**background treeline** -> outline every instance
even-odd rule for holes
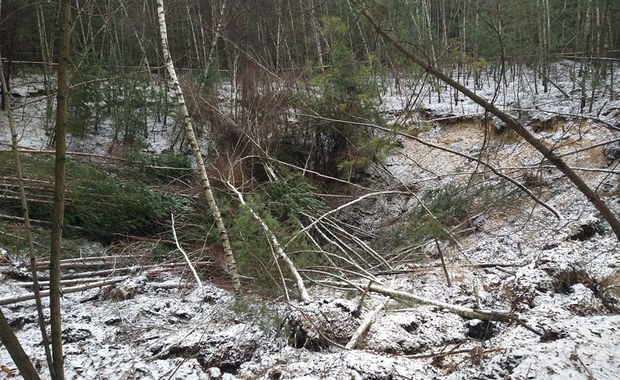
[[[366,1],[383,25],[432,60],[440,62],[494,60],[502,58],[530,63],[539,63],[563,57],[618,57],[620,42],[620,2],[613,0],[393,0],[377,2]],[[248,60],[274,71],[302,67],[312,64],[330,65],[329,52],[334,43],[346,45],[360,59],[376,58],[391,69],[397,70],[401,64],[361,19],[349,0],[218,0],[214,1],[176,0],[167,3],[167,17],[171,39],[171,52],[179,68],[204,70],[212,56],[220,70],[235,70]],[[80,64],[81,60],[96,59],[103,67],[135,66],[147,60],[153,63],[159,62],[156,14],[153,1],[77,0],[73,2],[75,20],[73,35],[74,65]],[[28,0],[5,0],[3,4],[0,17],[0,49],[8,61],[44,61],[56,56],[58,31],[57,20],[58,4],[53,2]],[[325,31],[336,18],[343,31],[336,36]],[[215,31],[220,30],[221,38],[213,42]]]

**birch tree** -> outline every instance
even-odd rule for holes
[[[198,174],[202,185],[203,191],[220,235],[220,238],[224,251],[227,269],[230,275],[234,292],[238,295],[241,289],[239,276],[237,272],[235,259],[232,250],[227,231],[218,206],[214,196],[203,158],[194,130],[191,118],[189,114],[170,52],[168,42],[165,13],[163,0],[156,0],[157,8],[158,22],[165,67],[170,78],[173,90],[176,96],[177,108],[178,115],[184,127],[185,134],[190,144],[193,156],[196,162]]]

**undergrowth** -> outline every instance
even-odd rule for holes
[[[69,235],[81,235],[97,241],[110,242],[116,234],[125,235],[151,236],[169,229],[170,213],[181,213],[189,207],[188,201],[172,193],[147,187],[144,183],[112,174],[96,167],[73,160],[68,160],[66,168],[66,182],[65,229]],[[21,160],[26,181],[26,192],[29,204],[29,214],[31,218],[48,224],[52,218],[53,174],[54,159],[49,156],[33,156],[23,155]],[[4,179],[6,191],[0,198],[0,210],[7,214],[21,216],[21,206],[18,196],[18,184],[14,174],[14,157],[8,152],[1,152],[3,165],[0,165],[0,174]]]
[[[451,183],[439,189],[427,192],[419,199],[425,208],[418,204],[416,208],[407,214],[406,219],[391,229],[385,238],[381,239],[379,245],[399,248],[420,246],[429,240],[436,239],[444,241],[451,241],[453,236],[457,237],[473,232],[475,228],[474,218],[494,210],[509,208],[514,202],[517,197],[505,181],[481,181],[470,183]]]
[[[193,197],[196,187],[189,162],[186,158],[174,156],[133,157],[130,161],[112,166],[104,170],[100,167],[73,160],[67,160],[65,223],[65,257],[79,256],[79,243],[87,239],[115,246],[127,236],[156,239],[157,252],[151,252],[161,259],[169,258],[176,248],[172,242],[170,214],[174,213],[178,240],[190,254],[219,246],[219,234],[208,206],[202,199]],[[280,169],[281,178],[257,188],[254,193],[246,195],[247,207],[234,203],[233,198],[216,195],[217,202],[224,217],[239,270],[244,276],[251,277],[256,291],[270,297],[283,294],[285,286],[294,293],[296,288],[288,279],[292,277],[287,266],[280,261],[270,239],[252,215],[249,208],[258,213],[284,246],[305,225],[309,223],[308,215],[317,215],[325,209],[312,184],[303,176]],[[49,238],[53,201],[53,157],[41,155],[22,155],[22,165],[25,175],[30,217],[34,220],[37,249],[44,255],[50,245]],[[22,216],[13,156],[10,152],[0,152],[0,173],[5,191],[0,194],[0,214],[16,219]],[[283,247],[299,268],[318,264],[323,259],[315,254],[305,235],[301,234]],[[12,228],[4,228],[0,238],[0,246],[23,253],[27,248],[23,226],[18,223]],[[191,196],[180,196],[183,191]]]
[[[228,227],[239,270],[244,275],[252,277],[258,289],[263,289],[273,296],[276,288],[278,294],[283,294],[285,285],[294,292],[295,286],[290,283],[283,285],[282,278],[292,278],[289,269],[278,257],[274,246],[258,222],[251,214],[250,208],[260,215],[269,228],[276,236],[281,244],[285,245],[294,234],[301,229],[301,225],[306,223],[308,214],[315,215],[326,206],[314,195],[315,188],[300,174],[285,174],[282,179],[266,184],[263,191],[246,196],[246,206],[239,207],[234,217],[230,219]],[[299,269],[316,264],[323,259],[313,253],[305,236],[301,235],[283,248]]]

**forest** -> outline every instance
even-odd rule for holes
[[[620,2],[610,0],[257,0],[0,0],[0,378],[49,379],[373,379],[614,378],[617,374],[620,319],[620,90]]]

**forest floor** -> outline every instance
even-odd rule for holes
[[[561,215],[561,219],[515,190],[496,200],[500,205],[467,218],[467,232],[459,235],[458,242],[438,241],[445,261],[445,271],[433,240],[414,251],[398,254],[391,270],[374,274],[382,286],[447,304],[516,317],[508,320],[462,318],[450,308],[396,299],[372,292],[366,295],[314,285],[309,287],[312,302],[270,301],[252,293],[238,299],[209,281],[199,289],[178,266],[172,269],[139,267],[129,262],[111,266],[116,269],[133,265],[135,273],[126,278],[115,272],[116,285],[63,294],[65,364],[68,379],[563,379],[619,379],[620,366],[620,251],[616,238],[587,199],[525,143],[500,128],[481,121],[481,111],[472,104],[461,102],[460,110],[438,101],[424,106],[433,118],[454,118],[454,122],[435,123],[417,135],[420,139],[476,157],[475,161],[403,138],[401,146],[368,173],[379,189],[407,187],[422,192],[491,176],[482,161],[524,182],[540,200]],[[604,197],[615,212],[620,214],[620,182],[613,172],[618,162],[610,141],[618,138],[619,103],[601,100],[594,115],[573,110],[574,104],[553,93],[544,96],[555,99],[553,116],[540,117],[538,109],[524,119],[536,136],[555,148]],[[356,219],[364,229],[403,221],[417,201],[415,197],[383,197],[344,211],[341,218]],[[44,374],[46,365],[33,300],[2,306],[26,350]],[[30,293],[11,252],[1,251],[0,301]],[[344,348],[358,327],[379,306],[383,306],[353,350]],[[105,255],[105,248],[91,243],[83,248],[83,258]],[[384,106],[392,110],[402,109],[402,98],[395,97]],[[0,364],[15,369],[6,351],[0,349]],[[541,99],[523,97],[536,104]],[[8,378],[7,372],[0,372],[0,379]],[[536,109],[524,103],[519,108]]]

